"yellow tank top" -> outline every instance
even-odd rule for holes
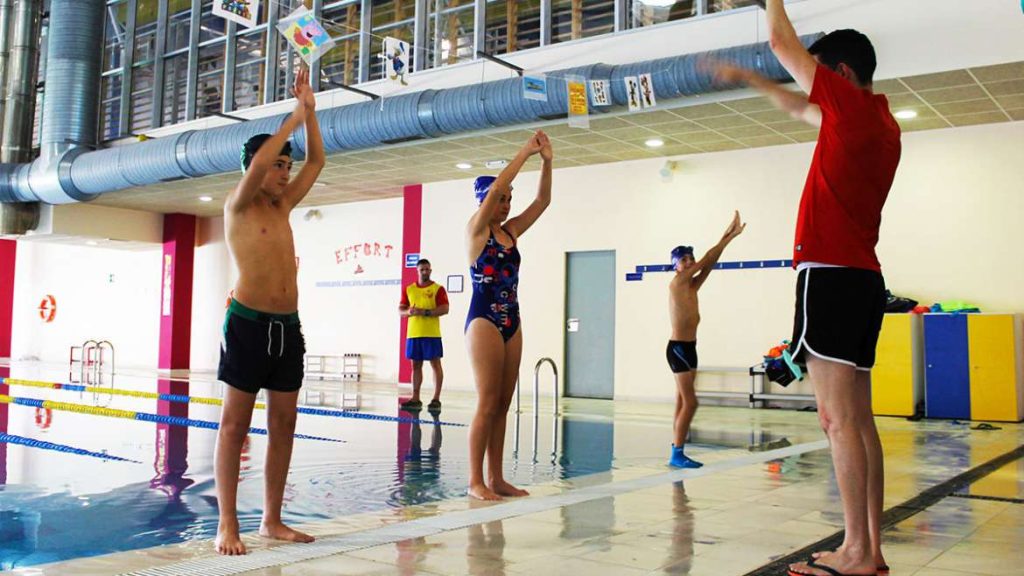
[[[437,308],[437,295],[442,286],[438,284],[432,282],[429,286],[421,287],[414,283],[406,287],[406,294],[410,306],[417,309],[432,310]],[[435,316],[410,316],[408,320],[407,338],[415,338],[430,337],[441,338],[440,319]]]

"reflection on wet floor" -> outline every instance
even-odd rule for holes
[[[665,476],[670,410],[659,404],[568,400],[563,418],[542,417],[534,440],[530,413],[522,415],[517,456],[508,462],[509,475],[532,489],[522,511],[410,538],[399,537],[340,555],[259,570],[253,574],[744,574],[840,530],[841,510],[828,450],[800,448],[823,439],[814,413],[708,407],[700,413],[692,440],[710,467],[735,461],[751,462],[680,480]],[[5,568],[31,565],[42,574],[107,574],[208,556],[216,509],[211,478],[212,431],[164,424],[116,420],[56,411],[39,419],[31,407],[0,405],[0,420],[5,431],[128,456],[147,464],[106,462],[0,443],[0,557]],[[301,416],[299,432],[345,438],[345,445],[299,442],[286,496],[286,514],[319,536],[360,533],[460,513],[487,513],[490,507],[465,499],[466,429],[435,425],[435,417],[424,413],[422,421],[379,422]],[[888,530],[885,537],[892,573],[943,576],[1020,573],[1018,544],[1024,537],[1024,465],[1018,460]],[[974,430],[962,423],[883,418],[878,420],[887,458],[887,508],[1022,444],[1024,432],[1019,425],[1001,425],[1001,430]],[[394,391],[356,386],[310,393],[311,405],[359,407],[362,413],[401,416]],[[243,525],[253,528],[261,507],[264,439],[253,435],[247,443],[240,497]],[[215,420],[218,407],[107,396],[109,407]],[[214,384],[199,382],[156,382],[164,393],[218,396]],[[473,397],[454,393],[445,402],[444,421],[468,422]],[[528,509],[546,498],[575,493],[585,487],[609,491],[576,504]],[[36,389],[31,397],[90,404],[93,395]],[[614,488],[637,479],[665,477],[647,487],[619,493]],[[119,378],[118,387],[153,388],[155,380]],[[148,549],[63,562],[57,561],[130,548]],[[246,540],[256,552],[273,545],[249,534]],[[786,457],[773,456],[780,450],[796,450]]]

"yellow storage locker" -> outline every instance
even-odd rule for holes
[[[1022,331],[1021,315],[975,314],[968,317],[971,420],[1018,422],[1024,420],[1024,383],[1022,379],[1023,364],[1022,353]]]
[[[874,415],[897,416],[912,416],[923,396],[924,383],[923,370],[922,322],[919,314],[885,314],[876,352],[876,362],[872,372],[872,406]]]

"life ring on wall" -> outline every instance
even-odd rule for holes
[[[52,423],[52,410],[49,408],[36,407],[34,419],[36,424],[39,429],[44,430],[48,429]]]

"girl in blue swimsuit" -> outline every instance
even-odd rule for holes
[[[466,237],[473,291],[465,332],[478,395],[478,406],[469,430],[470,468],[469,495],[484,500],[498,500],[505,496],[524,496],[529,494],[505,481],[502,466],[507,413],[518,378],[522,347],[518,295],[518,272],[521,259],[517,239],[530,228],[551,203],[552,153],[550,141],[543,132],[537,131],[498,177],[479,177],[475,183],[475,193],[480,206],[468,223]],[[533,154],[542,158],[542,171],[537,196],[526,210],[510,220],[512,181]],[[483,466],[485,454],[487,458],[488,472],[485,482]]]

